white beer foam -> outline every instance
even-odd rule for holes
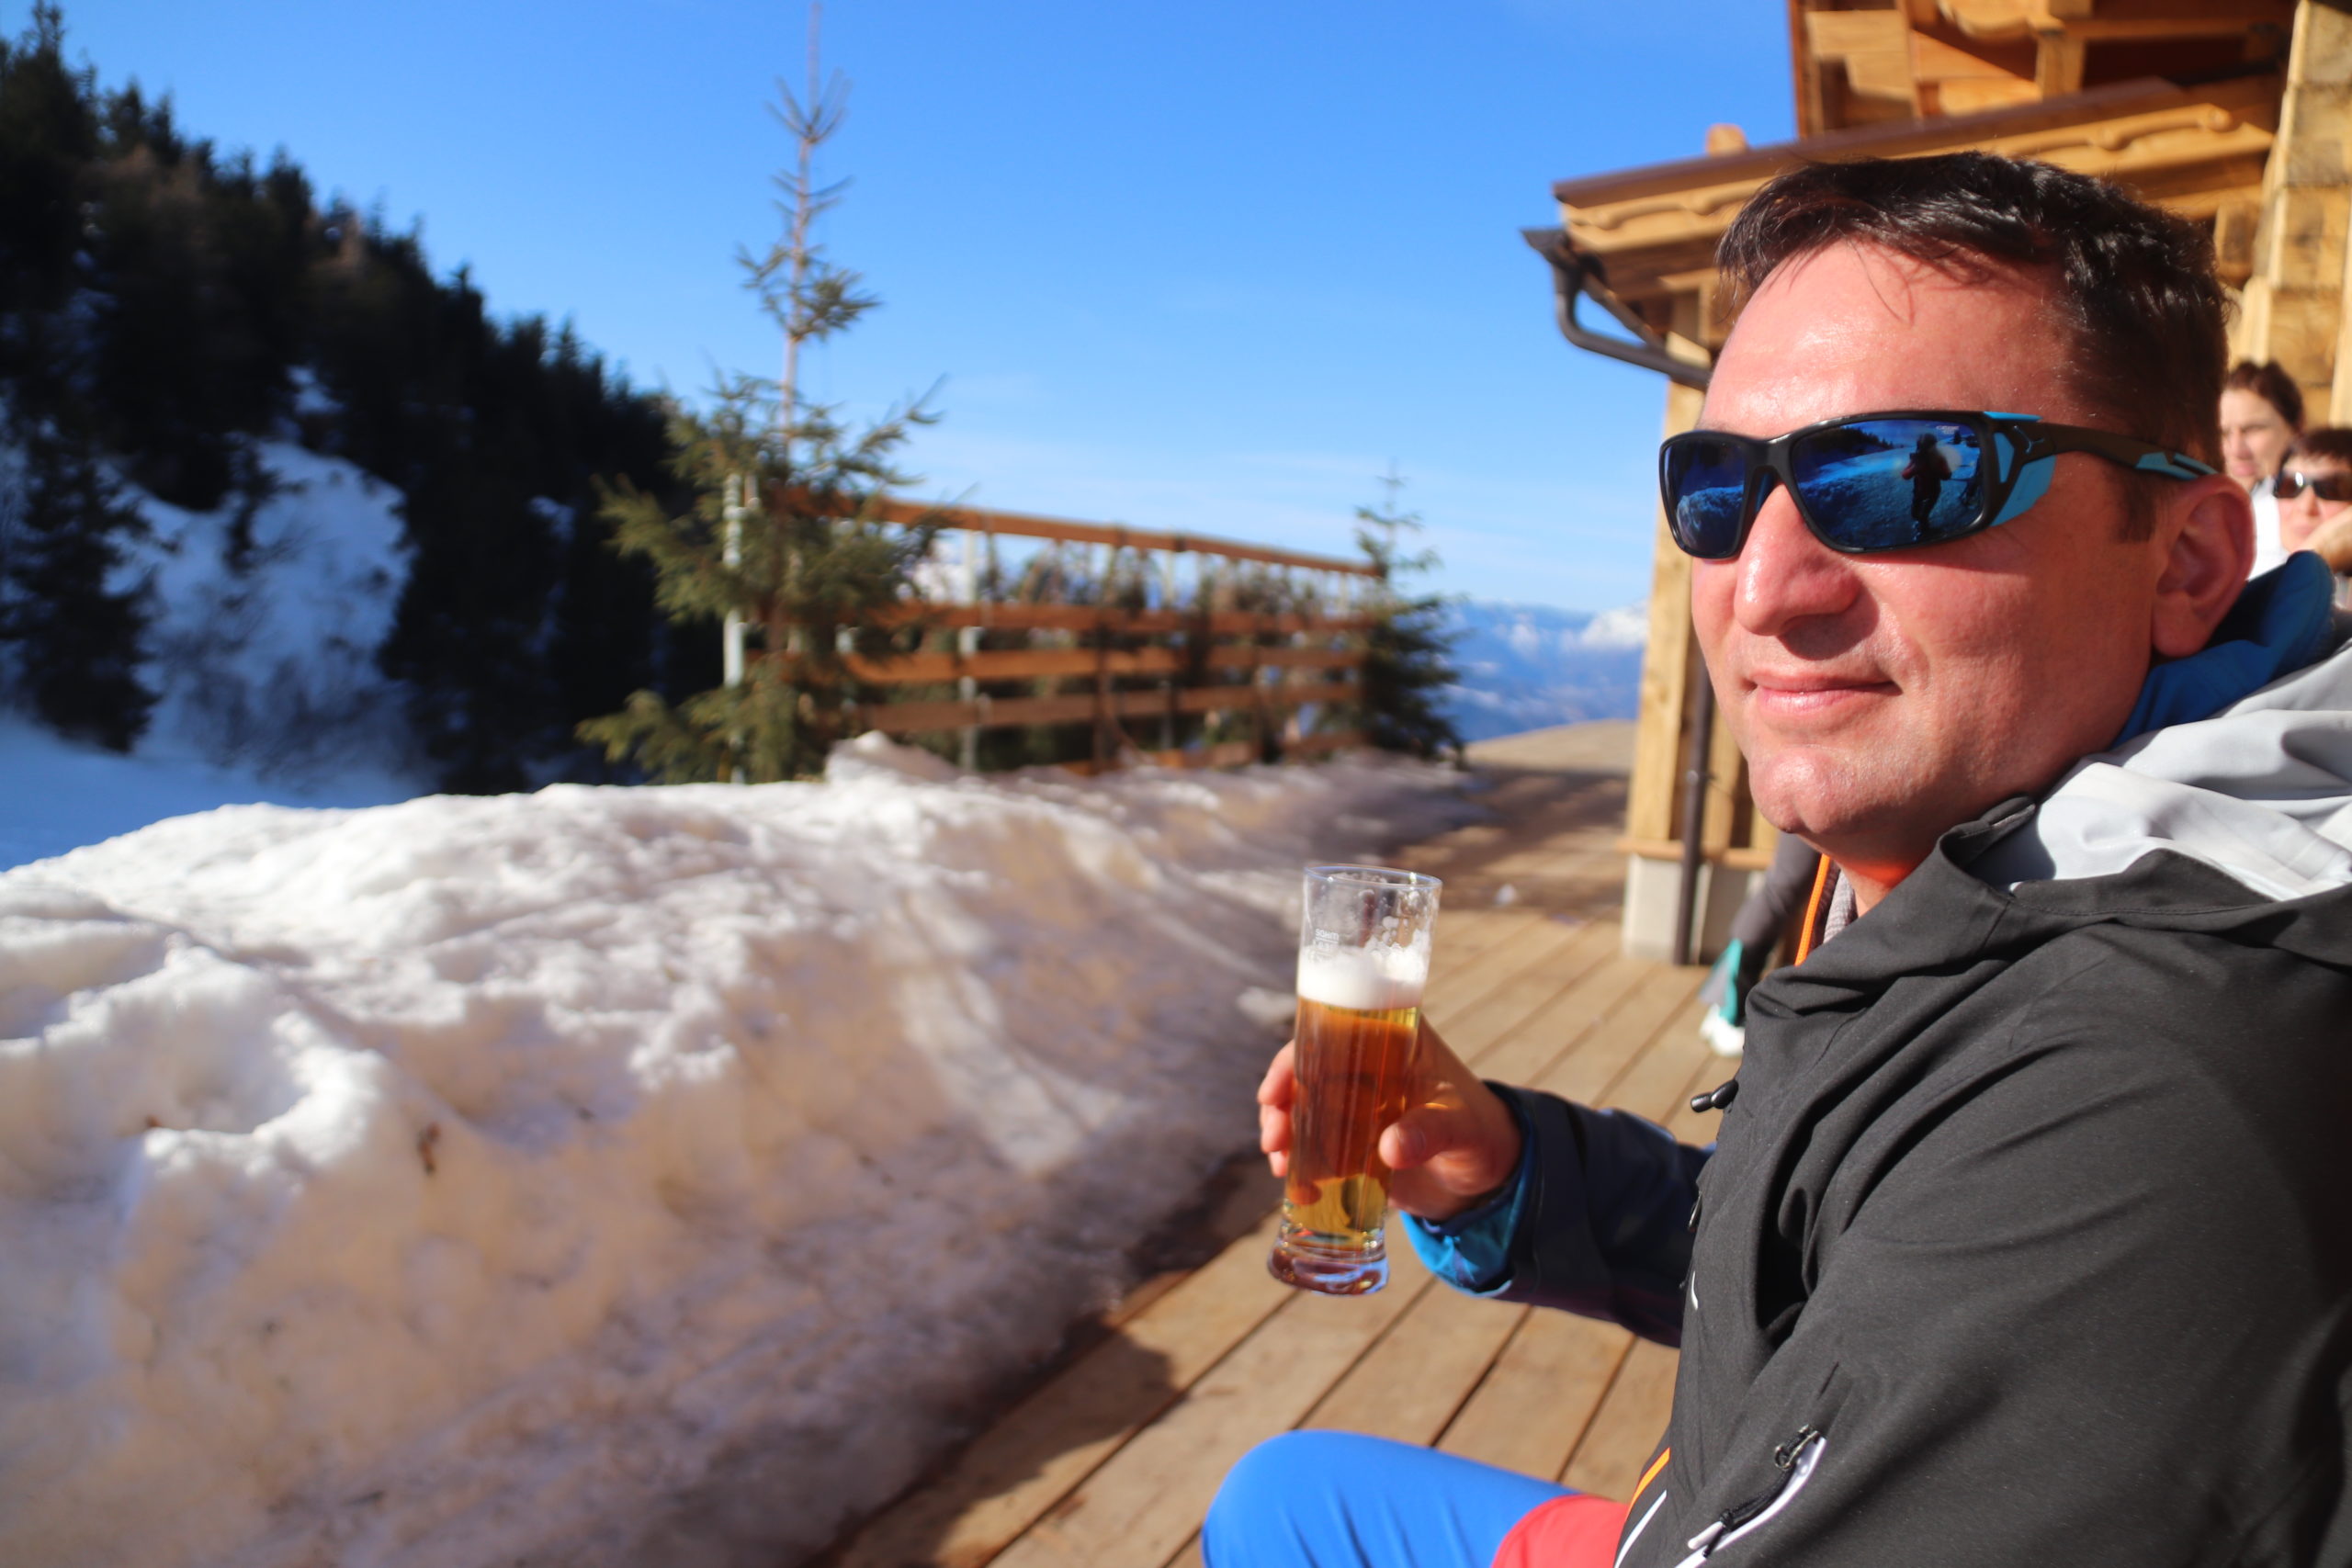
[[[1424,942],[1409,947],[1381,946],[1329,950],[1311,945],[1301,948],[1296,992],[1301,998],[1327,1006],[1362,1011],[1393,1010],[1419,1005],[1425,986],[1429,964],[1429,946]]]

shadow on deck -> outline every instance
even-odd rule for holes
[[[1205,1259],[1177,1258],[1091,1326],[1082,1348],[926,1483],[873,1518],[822,1560],[837,1568],[1179,1568],[1200,1562],[1195,1531],[1225,1470],[1256,1442],[1294,1427],[1343,1428],[1426,1445],[1623,1499],[1664,1427],[1677,1358],[1610,1325],[1467,1298],[1437,1284],[1404,1246],[1395,1249],[1390,1287],[1369,1298],[1337,1300],[1291,1292],[1264,1270],[1278,1187],[1255,1164],[1232,1168],[1204,1200],[1188,1235],[1210,1238]],[[1698,1042],[1697,972],[1624,957],[1616,920],[1629,725],[1589,725],[1484,744],[1472,753],[1497,818],[1400,852],[1397,861],[1448,881],[1428,1006],[1433,1021],[1482,1075],[1635,1111],[1690,1140],[1713,1134],[1685,1101],[1729,1074]]]

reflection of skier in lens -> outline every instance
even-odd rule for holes
[[[1908,460],[1899,477],[1910,479],[1913,484],[1913,494],[1910,511],[1917,537],[1925,538],[1931,513],[1944,481],[1951,477],[1951,470],[1937,444],[1932,433],[1920,434]]]

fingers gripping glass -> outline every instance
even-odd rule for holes
[[[1867,414],[1826,421],[1765,441],[1704,429],[1670,437],[1660,449],[1661,489],[1671,535],[1682,551],[1703,559],[1727,559],[1738,556],[1755,517],[1776,483],[1787,487],[1806,526],[1826,547],[1847,553],[1906,548],[1951,540],[2009,521],[2028,510],[2046,493],[2055,457],[2067,452],[2086,452],[2140,472],[2186,479],[2215,471],[2194,458],[2110,432],[2042,422],[2033,415],[1928,410]]]
[[[2333,502],[2352,502],[2352,472],[2305,473],[2295,469],[2286,469],[2274,479],[2273,494],[2281,501],[2293,500],[2308,489],[2318,500]]]

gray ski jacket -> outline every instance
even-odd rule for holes
[[[1632,1119],[1510,1090],[1529,1138],[1528,1193],[1498,1295],[1611,1317],[1682,1349],[1663,1463],[1633,1502],[1618,1567],[1838,1568],[2352,1564],[2352,650],[2339,650],[2199,722],[2173,726],[2081,762],[2041,801],[2014,800],[1945,835],[1933,857],[1843,934],[1752,992],[1740,1085],[1710,1156]]]

